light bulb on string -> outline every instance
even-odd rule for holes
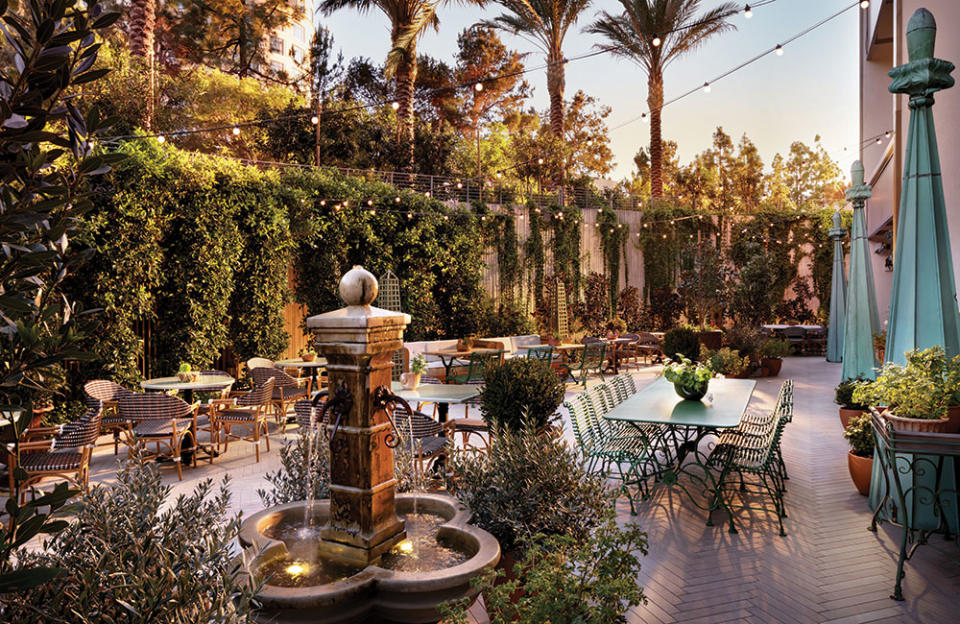
[[[393,101],[395,102],[392,102],[391,106],[395,111],[399,109],[399,102]]]
[[[316,125],[319,123],[319,117],[315,115],[313,116],[312,116],[310,120],[311,124]]]
[[[368,199],[367,201],[367,205],[369,206],[373,206],[373,202],[374,203],[372,199]]]
[[[477,82],[474,87],[475,91],[479,93],[483,91],[483,85],[481,82]]]
[[[884,133],[885,138],[890,138],[891,134],[891,132],[889,130]]]
[[[752,16],[752,10],[749,4],[746,4],[744,8],[744,17],[749,20]]]
[[[859,5],[861,9],[868,9],[870,5],[870,4],[869,0],[862,0]]]
[[[651,43],[653,47],[658,47],[661,45],[662,41],[660,37],[656,34],[655,33]]]
[[[775,53],[779,56],[781,56],[785,53],[781,44],[777,44],[775,48]]]
[[[710,93],[711,89],[709,82],[704,82],[703,88],[703,92],[706,93]]]
[[[161,144],[165,143],[166,139],[164,135],[160,135],[158,136],[157,137],[157,142]]]
[[[541,165],[544,163],[544,159],[542,158],[538,158],[538,164]]]
[[[400,196],[396,196],[395,199],[395,203],[400,203],[401,201],[401,200]]]
[[[647,114],[648,113],[642,113],[641,118],[642,122],[647,123],[649,122],[649,118]]]
[[[409,212],[407,214],[408,219],[412,219],[413,218],[413,214]]]
[[[235,125],[232,129],[233,136],[234,135],[239,135],[240,133],[240,128],[236,126]]]

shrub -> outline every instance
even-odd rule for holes
[[[699,361],[707,365],[714,373],[729,376],[735,376],[740,374],[747,370],[750,366],[750,359],[747,357],[742,357],[735,351],[728,348],[724,348],[714,351],[701,346],[700,352]]]
[[[171,487],[163,485],[156,467],[132,461],[118,471],[116,486],[97,486],[82,500],[75,521],[49,543],[45,552],[34,554],[21,553],[21,562],[38,562],[64,570],[55,583],[51,583],[5,601],[5,621],[22,623],[73,622],[122,622],[133,624],[160,622],[213,622],[232,624],[251,622],[251,602],[254,589],[241,580],[242,566],[234,560],[233,546],[239,527],[239,517],[226,518],[230,502],[227,477],[215,493],[211,479],[203,481],[189,494],[183,494],[170,502]]]
[[[542,434],[529,425],[516,430],[500,427],[492,429],[490,449],[483,453],[456,453],[451,460],[456,478],[451,485],[451,492],[473,511],[473,524],[491,533],[505,551],[522,550],[534,535],[567,535],[576,540],[585,540],[593,528],[601,523],[612,503],[603,475],[586,470],[580,455],[564,442]]]
[[[835,388],[835,403],[845,409],[867,411],[869,406],[854,400],[853,395],[857,387],[864,385],[869,385],[873,381],[860,378],[843,381]]]
[[[488,369],[484,376],[485,385],[480,398],[481,402],[480,409],[485,421],[514,429],[520,428],[527,421],[539,429],[551,423],[564,396],[565,388],[563,381],[545,362],[524,358],[514,358],[506,361],[502,365]]]
[[[663,343],[663,351],[665,355],[675,360],[679,361],[681,356],[693,361],[697,360],[700,351],[698,335],[694,331],[688,328],[677,328],[669,330],[665,333]]]
[[[853,392],[853,400],[859,403],[889,407],[900,417],[936,420],[946,417],[948,408],[960,404],[960,355],[948,359],[941,345],[924,350],[911,351],[906,354],[907,363],[905,367],[892,363],[885,364],[872,384],[858,385]]]
[[[302,430],[295,440],[286,442],[280,450],[281,467],[275,472],[267,472],[264,478],[273,486],[271,490],[258,489],[258,494],[264,506],[269,507],[297,501],[306,501],[311,490],[313,499],[320,499],[329,497],[330,469],[330,455],[328,439],[319,427],[315,431]]]
[[[791,354],[791,350],[789,342],[781,339],[769,339],[762,343],[760,350],[761,356],[765,358],[783,358],[788,356]]]
[[[620,528],[611,513],[606,522],[595,530],[587,539],[579,540],[567,535],[548,537],[530,547],[513,569],[515,578],[504,582],[498,581],[504,571],[491,571],[472,582],[481,593],[491,624],[539,624],[547,621],[553,624],[606,624],[624,622],[627,608],[648,602],[642,588],[636,581],[641,565],[638,555],[646,555],[648,546],[646,533],[635,523]],[[471,599],[464,599],[441,607],[445,622],[452,624],[467,624],[466,611]]]
[[[863,457],[872,457],[874,452],[875,444],[872,427],[871,413],[864,413],[851,419],[844,432],[844,437],[848,440],[853,454]]]
[[[724,345],[736,351],[743,357],[749,357],[758,353],[764,343],[764,339],[761,333],[754,328],[742,326],[736,326],[726,331],[724,335]]]

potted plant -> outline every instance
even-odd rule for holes
[[[490,368],[484,375],[485,384],[480,397],[480,410],[485,421],[492,426],[501,426],[511,429],[518,429],[528,423],[541,431],[551,426],[556,417],[557,409],[563,400],[565,389],[564,381],[543,361],[524,358],[514,358],[505,361],[502,365]]]
[[[789,356],[791,351],[788,341],[777,339],[767,339],[760,348],[762,376],[778,376],[782,367],[783,358]]]
[[[414,390],[419,386],[421,375],[426,371],[427,365],[423,356],[418,353],[410,362],[410,371],[401,374],[400,380],[403,387],[408,390]]]
[[[663,341],[662,349],[665,356],[679,362],[683,358],[690,360],[696,360],[699,354],[699,340],[695,331],[685,327],[672,329],[665,333]]]
[[[714,351],[719,350],[722,346],[724,332],[718,328],[709,325],[705,325],[697,329],[697,334],[700,345]]]
[[[839,407],[839,416],[842,426],[846,429],[852,419],[868,411],[869,406],[854,400],[853,395],[856,388],[861,385],[869,385],[873,381],[860,378],[842,381],[835,389],[835,402]]]
[[[199,378],[199,373],[192,370],[192,366],[188,363],[181,363],[178,370],[177,377],[182,382],[196,382]]]
[[[759,331],[751,328],[739,326],[736,326],[726,331],[724,335],[724,341],[726,346],[736,351],[743,357],[749,357],[752,363],[759,363],[760,359],[760,350],[764,340]]]
[[[315,350],[309,347],[301,350],[299,354],[303,362],[312,362],[316,360],[317,354]]]
[[[853,417],[845,428],[844,435],[850,445],[851,449],[848,453],[848,468],[852,479],[860,494],[865,496],[869,493],[872,472],[874,448],[875,444],[871,421],[871,414],[863,411],[860,415]]]
[[[864,405],[879,406],[886,408],[883,414],[897,430],[949,433],[960,431],[960,355],[948,359],[942,346],[935,346],[921,351],[912,351],[906,354],[907,363],[904,367],[893,363],[884,364],[873,384],[859,385],[853,390],[853,400]]]
[[[734,378],[744,378],[748,376],[751,371],[751,367],[749,358],[741,357],[737,352],[727,348],[723,348],[716,350],[711,350],[701,344],[699,361],[706,365],[714,374],[718,374]]]
[[[706,395],[710,379],[715,375],[710,367],[702,363],[693,363],[684,356],[679,363],[673,362],[666,364],[663,374],[666,379],[673,383],[676,393],[684,399],[689,400],[700,400]]]
[[[877,361],[882,365],[884,364],[886,339],[887,339],[887,333],[885,329],[884,331],[873,334],[873,345]]]

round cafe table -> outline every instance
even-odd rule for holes
[[[183,391],[186,403],[193,403],[193,391],[221,391],[234,383],[235,379],[229,375],[215,374],[200,374],[196,382],[182,381],[176,376],[149,379],[141,382],[140,386],[146,390],[163,391]]]
[[[317,381],[318,373],[319,369],[326,367],[327,363],[326,358],[318,357],[311,361],[305,361],[300,358],[295,358],[276,361],[275,366],[283,368],[288,368],[309,369],[312,382],[313,389],[319,389]]]

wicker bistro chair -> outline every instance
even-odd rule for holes
[[[198,394],[206,395],[206,403],[201,401],[198,407],[197,424],[196,433],[207,432],[211,444],[218,445],[218,438],[219,430],[214,424],[211,415],[213,409],[212,405],[213,399],[221,399],[228,398],[231,390],[232,386],[222,387],[218,387],[198,388],[194,389],[194,397]],[[201,375],[217,375],[230,376],[226,372],[218,370],[199,371]],[[212,452],[210,455],[211,462],[214,455]]]
[[[272,403],[277,422],[281,424],[281,433],[285,432],[287,421],[287,411],[296,401],[310,396],[312,382],[310,378],[296,378],[279,369],[273,368],[258,367],[250,370],[253,382],[256,386],[263,385],[268,379],[273,378],[274,382],[272,397]]]
[[[182,481],[182,467],[183,451],[192,447],[183,444],[188,439],[194,448],[197,444],[196,431],[197,404],[191,405],[177,397],[161,393],[132,393],[119,401],[119,414],[126,422],[125,435],[129,456],[138,455],[147,458],[154,458],[162,456],[161,447],[165,448],[177,469],[178,478]],[[152,454],[146,450],[149,443],[155,444],[156,451]],[[196,465],[196,451],[190,454],[191,464]]]
[[[580,362],[571,365],[565,365],[565,370],[564,379],[569,377],[576,383],[581,383],[584,388],[586,388],[588,374],[592,371],[597,372],[603,381],[605,379],[603,373],[603,368],[606,345],[602,342],[598,341],[596,342],[587,342],[581,354]],[[580,379],[576,378],[578,374]]]
[[[251,442],[255,448],[256,462],[260,462],[260,449],[261,435],[266,439],[267,451],[270,451],[269,432],[266,419],[268,410],[273,404],[274,379],[272,376],[263,383],[246,392],[232,392],[229,399],[214,401],[213,420],[220,430],[218,438],[223,445],[223,452],[227,451],[231,439]],[[241,436],[233,433],[233,426],[242,427],[249,431],[249,435]]]
[[[298,425],[298,430],[302,433],[309,431],[311,427],[315,429],[321,429],[325,421],[321,420],[321,414],[323,406],[322,402],[314,408],[311,399],[299,399],[294,404],[295,419]]]
[[[32,451],[27,454],[22,454],[19,458],[8,450],[8,458],[7,462],[10,484],[11,497],[15,486],[15,472],[18,467],[24,470],[28,476],[21,483],[21,505],[28,487],[46,478],[61,478],[87,491],[89,484],[89,465],[93,447],[100,433],[102,405],[90,408],[80,419],[62,426],[32,428],[23,433],[24,440],[19,445],[20,451]],[[47,436],[54,436],[46,439],[38,439]]]
[[[100,420],[101,433],[112,433],[114,442],[114,450],[116,456],[118,452],[121,432],[126,428],[125,420],[120,417],[118,411],[118,403],[121,398],[133,393],[126,388],[108,380],[93,380],[84,384],[85,402],[91,409],[102,406],[102,416]]]
[[[454,420],[450,420],[442,424],[427,415],[417,411],[409,412],[401,407],[394,410],[392,417],[397,432],[401,438],[401,443],[410,454],[415,464],[415,476],[419,477],[425,474],[428,468],[442,458],[447,456],[456,428]]]

